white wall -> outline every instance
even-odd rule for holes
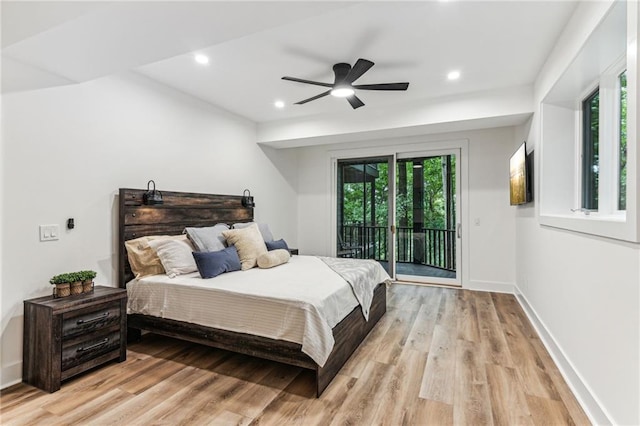
[[[298,243],[302,254],[331,255],[331,235],[336,232],[331,228],[331,184],[330,151],[340,149],[351,151],[361,149],[365,151],[375,146],[386,147],[392,152],[395,146],[411,143],[414,151],[426,150],[439,142],[465,139],[469,141],[468,159],[469,205],[465,206],[471,223],[462,224],[468,228],[468,239],[462,244],[469,244],[469,258],[463,261],[469,268],[468,280],[463,285],[469,288],[480,288],[512,291],[515,283],[515,253],[514,236],[515,222],[513,208],[509,206],[508,169],[515,134],[513,127],[415,137],[410,139],[381,140],[334,145],[325,145],[314,147],[297,148],[299,173],[298,186]],[[480,225],[474,225],[477,217]]]
[[[117,192],[120,187],[143,188],[149,179],[155,179],[158,189],[240,195],[248,187],[256,199],[255,218],[269,223],[275,236],[283,237],[292,245],[296,245],[296,162],[294,153],[258,147],[253,123],[135,75],[125,75],[69,86],[3,95],[3,114],[2,133],[4,152],[2,160],[3,188],[1,293],[2,297],[2,387],[21,379],[23,300],[52,293],[48,279],[55,274],[76,269],[95,269],[98,273],[97,284],[117,287]],[[60,224],[60,241],[38,242],[38,224]],[[67,231],[64,224],[68,217],[75,217],[76,229]]]
[[[524,303],[535,316],[555,351],[556,361],[563,369],[576,394],[597,424],[640,424],[640,245],[541,226],[539,222],[537,208],[534,204],[518,209],[516,222],[517,284]],[[537,81],[535,97],[538,105],[604,13],[608,5],[602,2],[586,2],[579,7]],[[540,131],[540,111],[536,110],[530,129],[524,126],[516,131],[526,138],[529,147],[535,150],[541,148]],[[540,166],[536,161],[535,182],[539,182]],[[541,195],[536,184],[536,200]]]

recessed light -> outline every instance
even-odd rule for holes
[[[274,102],[274,106],[277,108],[281,109],[284,108],[285,104],[283,101],[279,100],[278,100]]]
[[[209,63],[209,59],[206,55],[200,54],[196,54],[194,58],[196,62],[200,64],[205,65]]]
[[[456,80],[461,77],[459,76],[461,75],[460,71],[456,70],[452,71],[447,74],[447,78],[450,80]]]

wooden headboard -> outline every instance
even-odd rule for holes
[[[162,191],[164,204],[158,205],[143,205],[143,196],[147,189],[121,189],[119,191],[119,286],[124,288],[133,277],[129,263],[125,246],[125,241],[148,235],[177,235],[182,233],[185,227],[193,227],[212,226],[218,223],[226,223],[230,225],[239,222],[253,221],[253,208],[243,207],[241,203],[242,196],[205,194],[195,193]]]

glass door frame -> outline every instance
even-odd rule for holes
[[[328,173],[326,182],[327,188],[327,201],[330,205],[330,213],[327,231],[329,236],[325,252],[332,256],[336,257],[337,237],[337,160],[373,157],[393,156],[393,173],[390,185],[393,184],[395,195],[395,166],[398,154],[403,156],[451,150],[458,150],[460,154],[457,162],[460,198],[457,205],[457,214],[461,228],[457,228],[457,234],[460,238],[461,248],[458,252],[461,258],[457,266],[457,271],[460,278],[462,287],[470,285],[469,268],[470,251],[469,244],[469,182],[468,178],[469,164],[469,140],[464,138],[445,140],[426,140],[423,136],[390,139],[388,143],[375,146],[346,148],[338,148],[327,151],[326,161]],[[390,223],[395,224],[396,219],[395,210],[395,197],[394,195],[393,209],[389,209],[393,216]],[[388,246],[393,248],[395,254],[395,236]],[[392,270],[392,279],[396,279],[394,270]]]
[[[362,156],[363,155],[336,158],[332,159],[332,167],[333,173],[332,186],[334,194],[332,201],[332,256],[336,257],[337,253],[338,239],[337,235],[338,225],[338,202],[337,198],[340,193],[337,188],[339,182],[338,169],[340,161],[356,162],[361,161],[365,163],[375,160],[382,160],[377,163],[383,163],[385,159],[388,165],[387,178],[388,187],[387,204],[387,228],[385,233],[387,237],[386,245],[387,251],[386,255],[388,264],[388,272],[391,277],[395,277],[395,239],[392,231],[393,227],[391,226],[395,220],[395,184],[394,180],[396,160],[395,154],[382,154],[384,155]]]
[[[462,283],[462,275],[460,271],[462,265],[461,222],[460,206],[461,194],[461,148],[450,148],[398,153],[395,155],[396,159],[396,165],[398,160],[414,158],[430,158],[452,155],[456,156],[455,167],[455,215],[454,219],[455,239],[454,237],[455,246],[456,278],[449,278],[403,274],[398,275],[396,269],[396,265],[395,246],[394,249],[394,277],[397,281],[424,284],[437,284],[461,287]],[[394,218],[393,224],[396,225],[395,199],[398,197],[394,190]],[[394,164],[393,186],[395,190],[396,187],[396,171]]]

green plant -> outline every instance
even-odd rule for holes
[[[51,278],[49,282],[54,285],[57,284],[70,283],[80,281],[87,281],[92,280],[96,277],[97,273],[91,270],[82,271],[67,273],[63,273],[55,276]]]
[[[93,280],[96,276],[97,274],[95,271],[91,270],[86,270],[82,271],[78,272],[80,273],[77,273],[81,275],[81,281],[89,281]]]
[[[63,274],[59,274],[52,277],[49,282],[54,285],[57,284],[70,283],[75,281],[75,274],[73,273],[61,273]]]

